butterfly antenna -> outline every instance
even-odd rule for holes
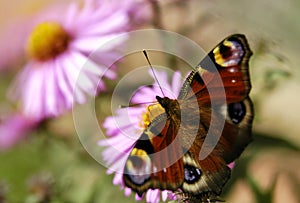
[[[150,102],[145,102],[137,103],[126,105],[120,105],[119,108],[125,108],[138,106],[146,104],[150,104],[157,103],[157,101],[154,101]]]
[[[154,69],[152,65],[153,64],[151,64],[147,54],[146,50],[143,50],[143,53],[149,65],[154,76],[154,78],[158,85],[161,91],[163,96],[165,97],[165,95],[162,89],[162,87],[159,82],[157,77],[154,71]]]

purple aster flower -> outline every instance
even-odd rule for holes
[[[121,34],[134,28],[133,19],[135,23],[146,20],[138,18],[134,14],[133,9],[138,9],[139,11],[143,8],[141,2],[132,0],[118,1],[92,0],[85,0],[83,6],[73,3],[62,12],[54,11],[37,17],[34,24],[34,28],[27,38],[26,52],[29,58],[27,63],[16,78],[11,88],[10,97],[16,101],[20,101],[20,105],[24,114],[31,117],[33,116],[41,119],[60,115],[67,110],[71,108],[74,103],[85,103],[87,94],[92,96],[105,89],[105,85],[99,76],[109,79],[116,79],[115,66],[109,67],[122,55],[117,51],[117,47],[123,42],[113,43],[107,43]],[[95,50],[96,52],[93,58],[89,57]]]
[[[126,187],[125,186],[123,180],[123,170],[128,156],[142,132],[148,125],[147,114],[147,110],[146,106],[133,106],[135,107],[117,109],[115,115],[106,118],[103,125],[106,130],[106,132],[108,139],[99,141],[99,145],[106,147],[103,152],[103,158],[108,167],[107,174],[115,173],[113,184],[119,185],[121,189],[124,189],[125,195],[128,196],[131,194],[131,189]],[[156,95],[163,97],[164,96],[174,99],[176,99],[181,89],[183,82],[180,72],[175,72],[170,83],[168,81],[167,73],[156,71],[155,74],[165,95],[161,95],[163,93],[155,81],[152,87],[141,87],[132,98],[132,103],[156,102]],[[142,196],[145,197],[147,202],[155,203],[160,201],[160,197],[165,202],[167,198],[173,200],[177,200],[177,196],[178,195],[166,190],[162,191],[158,189],[150,189]],[[232,163],[228,165],[232,169],[235,163]],[[140,200],[142,198],[136,195],[136,200]],[[151,75],[153,78],[152,72]]]
[[[122,108],[117,110],[115,116],[107,117],[104,123],[104,127],[109,138],[105,140],[100,140],[99,145],[107,147],[103,152],[104,160],[109,167],[106,173],[110,174],[115,173],[113,184],[120,185],[120,188],[124,190],[126,196],[131,195],[131,189],[124,186],[122,174],[126,160],[135,143],[139,138],[146,125],[147,121],[146,110],[147,110],[146,106],[136,106],[138,107]],[[177,98],[183,82],[181,75],[178,71],[173,74],[171,85],[168,81],[167,73],[156,71],[156,75],[165,95],[170,98]],[[156,101],[156,96],[163,96],[159,87],[155,82],[152,87],[141,87],[132,98],[132,103],[144,103],[145,101],[152,102]],[[143,196],[145,197],[147,202],[159,202],[161,197],[163,201],[165,201],[169,195],[170,191],[162,191],[158,189],[149,189]],[[136,196],[137,201],[141,199],[137,194]]]
[[[0,37],[0,56],[1,54],[0,63],[0,71],[3,70],[8,71],[17,68],[25,59],[26,55],[24,52],[26,43],[31,32],[33,28],[39,21],[38,19],[54,16],[55,13],[61,13],[64,11],[67,4],[66,2],[54,3],[49,2],[38,5],[34,5],[35,9],[30,9],[30,12],[22,12],[24,4],[20,4],[14,5],[15,11],[8,18],[5,22],[5,24],[1,24]],[[32,2],[26,2],[28,7],[32,7]],[[21,12],[16,12],[17,10],[21,10]]]
[[[0,123],[0,150],[4,150],[8,149],[14,145],[15,144],[24,139],[28,133],[35,129],[38,124],[38,121],[34,119],[26,117],[23,115],[19,114],[15,114],[5,119],[1,122]]]

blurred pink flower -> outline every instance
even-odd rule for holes
[[[106,147],[103,153],[103,158],[109,168],[107,171],[108,174],[116,173],[112,183],[120,186],[122,190],[124,188],[123,175],[123,171],[126,160],[135,143],[139,138],[144,128],[144,115],[146,112],[146,106],[139,106],[135,107],[118,109],[115,116],[107,117],[103,125],[109,138],[105,140],[101,140],[98,145]],[[161,86],[162,86],[165,96],[172,98],[177,98],[183,82],[180,72],[175,72],[172,78],[172,83],[168,83],[168,77],[166,73],[156,71],[156,75]],[[142,103],[146,101],[156,101],[156,96],[163,96],[161,91],[158,85],[154,82],[153,87],[141,87],[132,98],[132,103]],[[159,202],[161,197],[163,201],[166,201],[167,197],[172,197],[168,194],[172,192],[166,190],[161,192],[159,189],[149,189],[144,196],[147,202],[155,203]],[[131,195],[131,189],[126,187],[124,190],[126,196]],[[136,194],[136,200],[142,199]]]
[[[105,90],[105,85],[101,77],[107,78],[112,80],[116,78],[115,66],[110,66],[121,57],[121,53],[117,49],[123,41],[124,37],[120,40],[115,38],[121,34],[133,29],[136,23],[144,22],[146,18],[142,19],[135,16],[134,9],[140,12],[144,8],[140,1],[128,0],[123,1],[85,0],[82,8],[75,2],[63,10],[54,10],[43,15],[37,16],[34,23],[34,28],[27,38],[26,53],[29,58],[28,62],[20,72],[12,85],[9,95],[14,101],[19,101],[23,112],[26,116],[35,117],[39,119],[47,118],[57,116],[72,108],[74,103],[84,103],[86,100],[86,94],[93,96],[100,91]],[[91,53],[93,56],[89,57]]]
[[[7,118],[1,122],[0,123],[0,150],[4,150],[8,149],[21,140],[25,138],[27,134],[33,130],[37,125],[38,121],[34,119],[28,118],[20,114],[16,114]]]
[[[23,61],[24,61],[26,41],[27,42],[33,28],[44,20],[60,20],[60,16],[67,16],[63,13],[67,10],[66,8],[67,2],[62,2],[59,4],[56,2],[42,8],[38,11],[25,15],[17,16],[13,19],[8,19],[4,25],[1,25],[0,34],[0,70],[6,69]],[[102,14],[103,19],[99,20],[104,23],[105,20],[108,23],[105,27],[111,24],[110,20],[114,19],[115,11],[120,12],[127,13],[123,20],[127,22],[127,27],[124,31],[124,27],[120,26],[120,32],[128,31],[146,23],[150,22],[153,15],[150,3],[144,0],[104,1],[106,0],[82,0],[97,8],[91,8],[96,12]],[[101,27],[102,31],[105,33],[103,27]],[[108,32],[113,31],[108,28]],[[92,13],[88,14],[92,17]],[[74,23],[76,23],[76,19],[74,19]],[[114,3],[114,6],[109,5]]]

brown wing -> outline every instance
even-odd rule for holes
[[[195,102],[195,95],[200,109],[200,120],[199,131],[197,137],[197,143],[203,143],[209,132],[210,144],[215,145],[218,141],[218,145],[214,148],[224,160],[229,163],[238,157],[245,147],[252,139],[251,132],[251,128],[253,117],[253,109],[251,101],[248,95],[251,87],[248,70],[248,62],[252,52],[251,52],[246,39],[244,35],[237,34],[228,37],[213,49],[203,60],[199,65],[199,67],[190,74],[186,81],[178,99],[183,109]],[[209,144],[207,139],[205,143]]]
[[[181,187],[184,192],[186,192],[192,196],[196,197],[200,199],[205,198],[211,198],[210,195],[218,196],[221,192],[223,187],[229,178],[230,176],[230,169],[226,165],[222,159],[214,156],[210,155],[205,159],[200,162],[198,158],[198,154],[193,154],[195,153],[191,152],[186,153],[183,158],[185,171],[184,182]]]
[[[248,95],[251,88],[248,67],[249,67],[248,63],[249,59],[252,54],[246,39],[244,35],[236,34],[225,39],[216,46],[200,63],[197,68],[190,73],[185,82],[178,98],[178,100],[188,100],[196,95],[198,100],[201,105],[210,104],[212,100],[213,102],[224,101],[224,96],[228,104],[243,100]]]
[[[182,109],[194,108],[191,112],[191,117],[197,117],[196,112],[200,112],[200,119],[199,123],[187,122],[181,122],[184,131],[179,134],[189,140],[193,139],[194,135],[189,133],[190,129],[198,128],[197,135],[189,149],[189,154],[184,159],[185,173],[199,170],[200,175],[198,180],[190,185],[186,180],[186,176],[182,188],[184,192],[200,196],[204,196],[209,192],[216,195],[219,195],[223,186],[230,176],[230,171],[226,164],[230,163],[237,158],[252,139],[251,132],[251,128],[253,116],[253,109],[251,101],[248,96],[251,87],[248,70],[248,62],[251,52],[247,43],[246,38],[242,35],[232,35],[224,40],[212,50],[189,76],[185,82],[178,98],[180,105]],[[188,170],[186,166],[188,159],[192,160],[192,169]],[[195,99],[198,106],[199,110],[195,109],[195,103]]]
[[[123,178],[126,185],[136,191],[140,196],[150,188],[156,188],[172,190],[178,189],[183,182],[184,169],[183,166],[183,152],[182,152],[179,140],[176,136],[178,131],[178,121],[175,121],[164,113],[156,117],[145,131],[137,142],[127,160],[124,170]]]

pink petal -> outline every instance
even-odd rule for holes
[[[234,168],[235,164],[235,162],[231,162],[231,163],[227,165],[231,170]]]
[[[141,201],[144,197],[144,193],[141,197],[137,194],[136,193],[135,198],[137,201]]]
[[[24,113],[29,116],[34,116],[43,117],[45,113],[44,110],[44,101],[45,97],[44,96],[45,92],[44,81],[45,81],[44,76],[44,68],[40,67],[30,67],[31,69],[32,70],[23,87],[24,89],[23,97]]]
[[[124,192],[125,196],[129,197],[128,196],[131,194],[131,189],[127,187],[125,187]]]
[[[168,194],[171,192],[167,190],[163,190],[165,191],[162,191],[162,201],[165,202],[167,200],[168,196]]]
[[[153,189],[155,190],[149,189],[146,194],[146,201],[148,202],[155,203],[159,203],[160,199],[160,195],[161,191],[158,189]]]
[[[110,35],[100,36],[84,37],[76,39],[72,44],[72,49],[78,50],[82,52],[86,52],[90,53],[97,50],[98,49],[104,49],[102,48],[108,49],[105,47],[112,47],[110,46],[109,46],[111,41],[113,41],[115,38],[117,41],[117,37],[120,35],[118,34],[112,34]]]
[[[58,68],[55,69],[56,81],[57,88],[59,89],[61,97],[65,98],[64,99],[64,104],[67,109],[70,109],[72,106],[74,101],[73,98],[73,92],[72,87],[68,84],[64,75],[63,70],[61,67],[56,64],[56,67]]]
[[[79,88],[80,82],[78,85],[77,83],[78,73],[79,75],[78,70],[75,65],[71,63],[67,57],[63,57],[61,60],[60,66],[63,71],[64,69],[64,77],[65,77],[68,84],[72,89],[74,91],[73,94],[74,94],[73,96],[76,102],[80,103],[81,104],[85,102],[86,100],[86,98],[80,87]]]

